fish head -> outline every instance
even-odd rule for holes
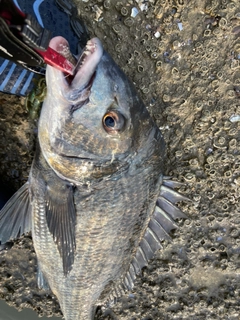
[[[138,95],[133,85],[105,50],[98,38],[93,38],[87,42],[86,46],[77,62],[74,75],[69,76],[51,66],[47,66],[46,78],[47,86],[47,95],[43,105],[39,122],[39,136],[40,146],[45,158],[54,171],[60,176],[72,180],[94,177],[100,178],[105,175],[111,175],[123,166],[127,167],[132,163],[134,158],[140,161],[142,157],[149,157],[158,149],[158,154],[162,157],[164,149],[163,138],[160,131],[151,118],[144,104]],[[54,49],[65,56],[69,56],[69,44],[62,36],[51,39],[50,46]]]

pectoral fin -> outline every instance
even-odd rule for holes
[[[75,239],[76,217],[76,213],[74,201],[74,186],[70,183],[62,179],[50,168],[41,151],[38,144],[36,148],[36,153],[32,167],[32,178],[36,185],[43,187],[43,196],[45,203],[46,222],[49,230],[57,247],[63,263],[63,271],[65,275],[70,271],[74,262],[74,258],[76,243]]]
[[[59,180],[52,188],[48,186],[46,190],[45,196],[46,202],[46,217],[49,230],[53,237],[53,239],[57,246],[63,261],[63,268],[65,275],[71,270],[72,265],[74,261],[74,256],[76,243],[75,242],[75,226],[76,216],[74,203],[73,196],[73,187],[69,184],[63,181],[56,177]]]
[[[0,239],[1,243],[5,243],[10,240],[15,239],[19,237],[23,234],[31,231],[31,207],[29,195],[29,183],[27,182],[15,193],[5,205],[0,212]]]

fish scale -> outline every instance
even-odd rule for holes
[[[73,79],[67,79],[63,73],[48,66],[46,77],[48,87],[39,122],[36,151],[28,181],[9,201],[0,212],[0,240],[5,242],[31,230],[38,263],[38,286],[43,289],[50,288],[57,297],[65,320],[93,320],[97,304],[104,304],[132,289],[137,276],[153,257],[156,251],[162,248],[162,241],[171,239],[168,232],[178,227],[174,220],[185,218],[185,214],[175,205],[179,201],[184,201],[188,199],[172,189],[180,184],[163,176],[164,152],[164,142],[162,134],[151,118],[145,106],[137,94],[132,84],[111,58],[103,49],[99,39],[93,38],[87,43],[92,49],[88,55],[82,54],[84,61],[77,62],[80,67]],[[55,50],[62,45],[68,48],[65,38],[54,38],[50,44]]]

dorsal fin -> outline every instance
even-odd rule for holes
[[[150,220],[143,237],[136,252],[136,254],[131,263],[128,271],[124,277],[122,283],[112,291],[110,299],[113,297],[117,298],[121,296],[123,292],[118,288],[124,288],[124,290],[132,290],[136,277],[140,272],[143,267],[148,265],[148,261],[153,258],[158,249],[162,248],[161,242],[164,240],[172,240],[168,233],[172,230],[177,228],[176,219],[183,218],[187,218],[185,214],[176,206],[174,204],[180,201],[190,200],[171,188],[182,186],[182,184],[171,180],[167,177],[163,177],[162,184],[161,184],[159,196],[156,203],[155,209]]]
[[[5,243],[10,240],[15,239],[24,234],[31,231],[31,206],[29,196],[29,183],[27,182],[15,193],[5,205],[0,212],[0,239],[1,243]]]

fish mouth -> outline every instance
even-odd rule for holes
[[[98,65],[101,60],[103,53],[103,48],[101,42],[98,38],[93,38],[88,41],[79,58],[77,59],[73,56],[70,50],[68,41],[64,38],[60,36],[51,39],[49,46],[53,49],[59,53],[72,63],[75,67],[73,71],[73,75],[68,75],[61,71],[54,69],[61,73],[66,85],[71,92],[69,99],[74,100],[78,98],[80,94],[86,95],[86,90],[89,92],[94,79],[94,75]]]

